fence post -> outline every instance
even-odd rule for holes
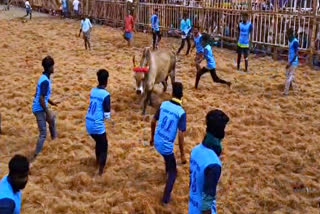
[[[277,44],[277,37],[278,33],[277,35],[278,27],[278,19],[276,14],[278,14],[279,8],[279,1],[277,0],[275,0],[275,6],[274,4],[275,11],[273,15],[274,21],[274,27],[273,25],[274,30],[273,34],[274,44]],[[278,49],[276,45],[273,49],[272,59],[277,60],[278,56]]]
[[[311,65],[313,65],[313,58],[315,47],[315,41],[316,35],[317,31],[316,33],[317,16],[317,0],[313,0],[313,16],[312,23],[313,21],[312,25],[311,38],[311,44],[309,48],[310,48],[309,63]]]

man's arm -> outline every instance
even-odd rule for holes
[[[151,133],[150,146],[153,146],[154,144],[154,138],[155,130],[157,122],[158,119],[159,121],[160,111],[160,107],[155,114],[151,122]]]
[[[185,164],[186,162],[185,156],[184,153],[184,133],[186,130],[186,114],[184,113],[181,117],[179,121],[178,128],[179,129],[178,136],[179,146],[181,157],[182,164]]]
[[[202,213],[209,214],[211,214],[211,210],[212,204],[216,197],[216,189],[221,173],[221,167],[217,164],[211,164],[205,169],[204,173],[205,177],[203,190],[202,195]]]
[[[104,118],[105,119],[107,120],[111,119],[111,108],[110,95],[109,95],[105,97],[103,102]]]
[[[6,198],[0,200],[0,213],[3,214],[13,214],[14,212],[15,207],[15,203],[12,199]]]

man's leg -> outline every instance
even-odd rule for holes
[[[185,42],[186,39],[182,39],[181,44],[177,52],[177,55],[179,55],[180,51],[184,48]]]
[[[240,68],[241,57],[242,47],[241,49],[238,45],[237,50],[237,69],[239,72]]]
[[[221,79],[217,76],[216,71],[215,69],[211,69],[210,72],[212,78],[214,82],[215,82],[228,85],[230,88],[231,83]]]
[[[51,119],[50,124],[47,117],[46,119],[49,125],[49,128],[52,141],[53,140],[57,137],[56,126],[56,115],[51,111],[50,110]]]
[[[187,50],[186,55],[188,55],[190,51],[191,46],[190,37],[191,36],[187,36],[186,41],[187,39]]]
[[[163,155],[166,165],[167,175],[167,179],[163,197],[162,202],[167,204],[170,200],[171,193],[176,179],[177,173],[176,162],[174,154],[173,153],[169,155]]]
[[[158,48],[158,46],[161,40],[161,35],[160,31],[157,31],[157,41],[156,48]]]
[[[153,30],[152,35],[153,33],[153,50],[155,50],[157,37],[156,31]]]
[[[243,49],[244,53],[245,65],[245,72],[248,72],[248,62],[249,48],[245,48]]]
[[[46,138],[46,113],[43,111],[39,112],[35,112],[34,114],[36,117],[38,127],[39,131],[39,135],[37,143],[34,157],[36,157],[41,151]]]
[[[286,77],[285,88],[283,93],[284,95],[288,95],[290,86],[291,85],[294,78],[294,73],[295,69],[294,66],[290,66],[286,72]]]
[[[107,155],[108,147],[108,143],[106,135],[106,131],[105,133],[97,135],[96,146],[96,154],[98,154],[99,170],[99,174],[102,175],[104,171],[105,163],[106,165]]]
[[[198,53],[196,53],[195,62],[196,67],[197,71],[197,72],[201,70],[200,64],[202,60],[202,54]]]
[[[198,84],[201,76],[210,70],[206,69],[208,68],[203,67],[202,69],[197,71],[196,77],[195,88],[197,89],[198,88]]]

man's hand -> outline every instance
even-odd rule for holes
[[[154,144],[154,140],[152,138],[150,141],[150,146],[153,146]]]

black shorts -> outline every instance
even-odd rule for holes
[[[237,48],[237,53],[240,54],[248,55],[249,53],[249,48],[243,48],[239,46]]]

